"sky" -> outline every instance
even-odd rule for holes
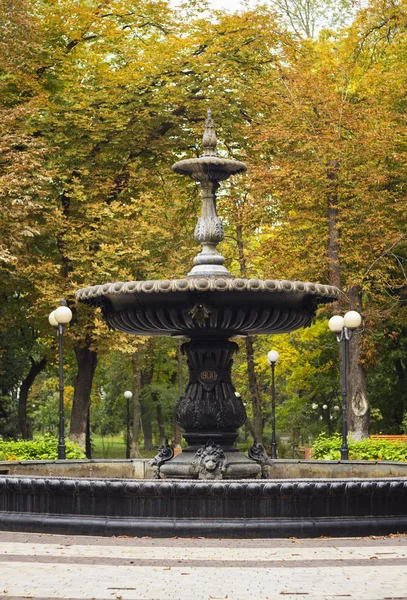
[[[243,2],[240,0],[209,0],[209,2],[215,10],[216,9],[224,9],[232,11],[232,12],[239,9],[243,7]]]
[[[218,9],[227,10],[231,12],[235,12],[237,10],[243,9],[247,4],[251,5],[256,4],[259,0],[207,0],[209,5],[213,9]],[[170,4],[177,5],[177,0],[170,0]]]
[[[247,0],[244,3],[244,0],[209,0],[209,4],[211,5],[213,9],[224,9],[233,12],[240,9],[244,8],[245,5],[247,5]],[[250,5],[256,4],[256,0],[249,0]]]

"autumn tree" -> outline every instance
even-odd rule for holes
[[[188,26],[172,12],[164,2],[144,2],[142,10],[132,10],[132,2],[110,2],[108,8],[95,2],[71,10],[67,19],[63,3],[53,6],[48,15],[49,43],[52,47],[53,61],[44,71],[43,80],[54,92],[48,106],[49,115],[42,125],[43,135],[58,147],[58,152],[51,160],[55,170],[54,191],[60,202],[60,227],[55,241],[59,254],[60,281],[68,299],[79,286],[115,280],[158,278],[185,274],[193,253],[188,231],[193,231],[193,212],[187,199],[190,194],[195,204],[197,196],[194,186],[181,183],[170,171],[170,166],[181,152],[198,151],[205,109],[202,104],[213,103],[226,132],[234,130],[236,119],[249,101],[247,83],[258,76],[264,64],[270,63],[269,42],[263,31],[264,15],[227,16],[221,13],[207,27],[198,12],[192,15]],[[100,335],[108,335],[100,321],[95,322],[86,308],[77,307],[71,337],[79,365],[71,423],[71,437],[83,443],[85,421]],[[223,87],[215,87],[219,69],[223,72]],[[226,107],[233,96],[233,116]]]
[[[27,396],[35,377],[46,367],[50,338],[43,337],[41,319],[33,307],[41,299],[42,291],[35,281],[36,275],[33,265],[38,257],[50,249],[46,239],[48,228],[56,224],[50,198],[52,170],[46,163],[51,150],[36,128],[35,121],[46,101],[47,95],[39,82],[39,70],[46,54],[42,41],[40,20],[33,6],[24,0],[13,1],[3,0],[0,4],[0,133],[2,141],[0,173],[0,284],[2,292],[0,297],[1,379],[2,394],[5,398],[19,389],[19,423],[23,438],[30,435],[27,413]]]
[[[278,75],[263,85],[263,99],[256,109],[262,116],[253,118],[253,130],[257,129],[258,151],[256,155],[254,196],[268,196],[280,211],[279,221],[263,232],[262,249],[265,275],[311,279],[340,286],[344,292],[339,306],[346,310],[351,308],[361,311],[367,319],[379,309],[383,311],[383,299],[396,282],[401,285],[402,273],[392,253],[404,243],[405,216],[403,207],[404,153],[403,135],[405,119],[399,109],[405,90],[400,64],[393,56],[398,40],[382,42],[382,49],[378,53],[375,28],[366,23],[366,17],[380,19],[372,8],[361,12],[351,28],[340,35],[322,34],[317,41],[306,40],[293,51]],[[362,336],[355,335],[351,343],[351,367],[349,379],[349,425],[355,436],[367,436],[369,421]],[[388,16],[387,25],[393,27],[393,17]],[[379,294],[381,305],[375,302]]]

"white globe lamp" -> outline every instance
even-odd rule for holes
[[[56,319],[55,318],[55,311],[52,311],[49,315],[48,319],[51,326],[56,327],[58,326],[58,323]]]
[[[340,333],[343,329],[344,325],[345,325],[343,316],[338,315],[334,315],[336,316],[331,317],[328,323],[329,329],[334,333]]]
[[[344,323],[347,328],[352,330],[355,329],[361,325],[362,319],[361,315],[356,311],[348,311],[344,316]]]
[[[277,351],[273,350],[272,350],[268,352],[267,357],[268,362],[270,365],[275,364],[277,363],[279,358],[279,354]]]
[[[69,323],[71,321],[72,317],[72,311],[66,306],[59,306],[54,312],[53,310],[54,317],[57,322],[57,324],[65,325]]]

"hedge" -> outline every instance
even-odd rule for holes
[[[348,438],[349,454],[349,460],[372,460],[395,461],[407,462],[407,443],[395,441],[371,439],[367,438],[358,441]],[[328,438],[325,434],[321,434],[315,441],[312,450],[312,458],[323,460],[340,460],[340,448],[342,444],[342,439],[340,434],[335,434]]]
[[[0,461],[6,461],[29,460],[54,460],[58,459],[58,438],[48,435],[37,438],[33,440],[0,440]],[[66,459],[82,459],[86,458],[84,453],[80,447],[69,440],[66,440]]]

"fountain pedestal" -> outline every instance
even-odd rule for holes
[[[182,351],[186,354],[189,371],[189,381],[184,397],[179,400],[176,413],[176,422],[185,430],[184,437],[189,447],[172,460],[161,467],[160,472],[166,477],[210,479],[230,479],[255,477],[261,472],[261,467],[241,453],[234,445],[237,435],[237,429],[246,422],[246,414],[241,397],[237,395],[231,380],[232,357],[238,348],[237,344],[224,338],[205,339],[193,340],[183,344]]]

